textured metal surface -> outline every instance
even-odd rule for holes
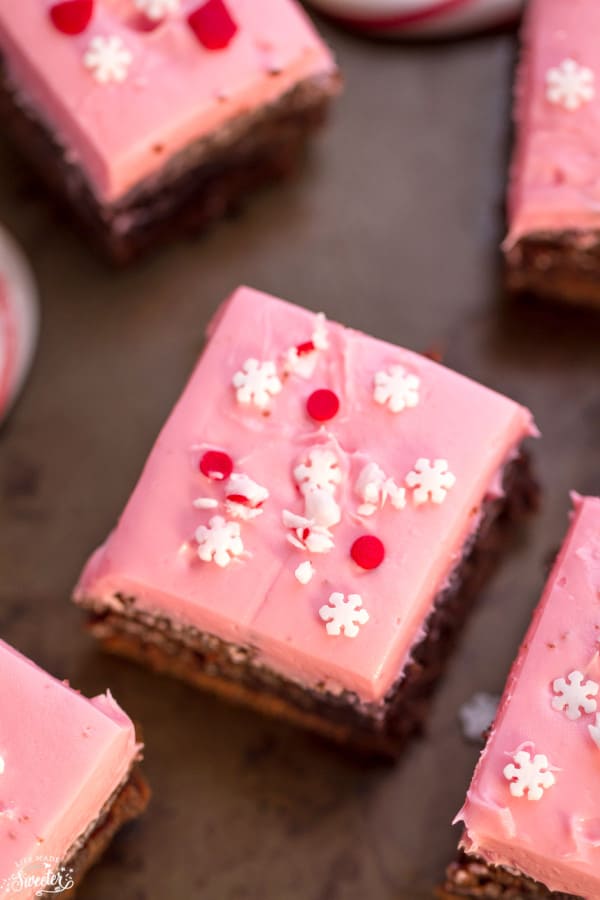
[[[571,311],[508,303],[502,299],[497,248],[502,228],[513,39],[507,34],[439,48],[380,46],[326,29],[347,75],[347,92],[299,180],[264,193],[237,219],[220,225],[206,237],[180,244],[129,270],[117,274],[102,266],[43,196],[36,182],[0,140],[0,217],[24,243],[40,281],[44,316],[40,349],[26,392],[0,435],[0,634],[53,672],[90,694],[108,687],[144,728],[154,799],[146,818],[120,838],[80,891],[81,900],[183,898],[210,900],[417,900],[428,897],[456,843],[450,821],[461,803],[478,750],[461,739],[456,710],[477,690],[499,691],[544,579],[546,562],[565,530],[569,488],[598,493],[600,325]],[[105,536],[123,506],[149,448],[201,348],[203,328],[220,300],[240,281],[260,287],[417,350],[438,347],[449,365],[530,405],[545,436],[535,449],[545,493],[544,509],[489,586],[461,641],[433,710],[428,737],[413,744],[397,768],[368,769],[312,738],[100,654],[80,630],[80,618],[66,600],[87,553]]]

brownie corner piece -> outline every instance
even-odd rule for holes
[[[496,900],[582,900],[574,895],[561,892],[551,892],[541,884],[518,872],[509,870],[505,867],[489,865],[482,860],[461,852],[457,859],[447,867],[444,884],[435,891],[436,900],[485,900],[490,897]]]
[[[417,354],[326,320],[323,316],[245,287],[239,289],[224,303],[211,328],[210,339],[183,394],[167,422],[115,531],[84,567],[74,598],[88,613],[90,630],[108,649],[130,656],[152,667],[370,753],[396,757],[408,736],[423,727],[429,697],[464,617],[519,521],[535,504],[536,490],[523,443],[534,431],[531,414],[521,406]]]
[[[0,12],[0,120],[25,157],[29,159],[55,195],[64,200],[94,240],[114,262],[125,263],[151,246],[187,230],[199,230],[236,207],[252,189],[295,170],[310,135],[324,122],[332,99],[339,93],[342,81],[334,60],[296,0],[263,0],[256,5],[233,0],[203,0],[191,14],[182,9],[151,20],[145,15],[127,19],[118,6],[96,5],[91,19],[79,35],[69,32],[69,25],[33,0]]]

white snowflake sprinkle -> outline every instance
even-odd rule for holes
[[[396,413],[400,412],[407,408],[412,408],[418,406],[420,380],[418,376],[407,372],[403,366],[393,365],[386,371],[378,371],[374,377],[374,401],[381,405],[387,405],[391,412]]]
[[[485,692],[477,692],[459,708],[459,717],[464,737],[469,741],[476,742],[483,742],[483,736],[494,720],[499,702],[499,697]]]
[[[241,556],[244,551],[244,547],[240,534],[240,525],[235,522],[229,522],[219,515],[211,518],[208,526],[201,526],[196,530],[195,537],[198,544],[197,554],[202,561],[213,562],[220,567],[227,567],[233,558]]]
[[[178,12],[180,8],[180,0],[134,0],[136,9],[144,14],[152,21],[159,21],[168,15]]]
[[[558,67],[552,68],[546,73],[546,96],[549,102],[560,106],[569,111],[576,110],[585,103],[592,101],[595,95],[595,77],[592,70],[579,64],[571,59],[565,59]]]
[[[537,754],[532,758],[531,754],[524,750],[518,750],[513,756],[513,762],[506,766],[503,771],[504,776],[510,783],[509,788],[512,795],[516,797],[522,797],[526,795],[529,800],[536,801],[542,798],[544,791],[548,789],[555,784],[555,778],[550,766],[548,759],[544,754]]]
[[[304,493],[314,488],[319,488],[333,494],[337,485],[343,480],[338,458],[334,452],[322,447],[315,447],[308,451],[305,461],[294,469],[294,477],[300,489]]]
[[[412,497],[415,504],[420,505],[430,501],[436,504],[442,504],[449,490],[456,484],[456,478],[449,470],[448,460],[442,459],[437,459],[432,462],[426,458],[419,458],[415,464],[414,469],[406,476],[405,481],[409,488],[413,489]]]
[[[600,747],[600,713],[596,713],[595,725],[588,725],[588,729],[591,737],[594,742],[599,749]]]
[[[310,561],[306,560],[299,565],[295,570],[294,574],[299,583],[306,586],[312,579],[315,573],[314,567]]]
[[[358,508],[359,515],[366,516],[371,516],[389,500],[395,509],[403,509],[406,505],[406,492],[404,488],[398,486],[392,478],[388,478],[380,467],[376,463],[370,462],[362,469],[355,484],[355,492],[363,502]]]
[[[243,364],[241,370],[235,373],[232,380],[232,384],[236,390],[236,398],[239,403],[245,405],[253,404],[260,409],[264,409],[268,407],[272,396],[277,395],[282,389],[282,384],[277,374],[275,364],[271,361],[262,362],[253,358],[249,358]]]
[[[362,597],[357,594],[349,594],[347,600],[343,593],[335,592],[330,595],[327,605],[322,606],[319,610],[319,616],[326,624],[327,634],[338,637],[343,632],[345,636],[353,638],[359,634],[360,626],[365,625],[369,620],[369,614],[362,606]]]
[[[126,80],[130,66],[133,60],[133,56],[119,35],[115,35],[107,37],[98,35],[91,40],[83,59],[85,67],[91,71],[94,77],[99,83],[104,84],[111,82],[122,82]]]
[[[568,675],[566,679],[562,678],[555,679],[552,686],[556,696],[552,700],[552,708],[558,711],[564,711],[568,719],[573,720],[580,718],[582,709],[584,713],[595,713],[598,704],[594,698],[598,693],[599,687],[598,683],[590,680],[584,681],[584,674],[576,670]]]

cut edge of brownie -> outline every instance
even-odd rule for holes
[[[505,250],[507,288],[513,293],[520,294],[527,293],[576,306],[600,310],[600,231],[592,230],[586,231],[568,230],[560,233],[549,231],[535,232],[522,238],[514,245]]]
[[[495,898],[495,900],[533,900],[540,897],[544,900],[582,900],[574,895],[561,892],[554,892],[523,874],[500,866],[494,866],[475,856],[470,856],[461,851],[457,860],[447,867],[445,884],[436,890],[437,900],[455,900],[459,898],[477,900],[484,898]]]
[[[238,207],[244,196],[267,182],[288,176],[297,168],[310,135],[324,123],[331,102],[341,89],[341,77],[337,71],[307,77],[270,104],[237,116],[212,135],[204,136],[169,159],[158,173],[145,179],[116,202],[105,205],[97,199],[83,171],[68,158],[68,154],[31,104],[19,94],[0,53],[0,121],[13,142],[59,200],[67,202],[68,207],[85,226],[95,242],[114,263],[127,263],[152,245],[184,232],[201,230]]]
[[[399,679],[380,704],[365,704],[350,692],[338,694],[299,685],[252,661],[253,649],[228,644],[215,637],[187,627],[177,627],[167,618],[152,617],[135,608],[135,597],[116,597],[120,610],[111,609],[89,597],[77,602],[88,611],[88,628],[107,651],[141,662],[157,672],[170,675],[230,700],[304,727],[368,755],[396,758],[411,735],[422,730],[431,696],[462,624],[478,593],[512,536],[512,527],[537,505],[538,487],[531,473],[528,455],[522,453],[504,467],[503,497],[486,499],[478,529],[447,585],[437,596],[426,624],[425,635],[413,649]]]
[[[112,841],[116,833],[128,822],[137,818],[146,810],[150,797],[150,789],[138,765],[135,763],[124,783],[115,791],[86,833],[81,837],[65,855],[59,867],[72,871],[73,887],[60,895],[66,899],[72,900],[75,896],[81,881],[90,868],[98,862]]]

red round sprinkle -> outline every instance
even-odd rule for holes
[[[304,355],[311,353],[315,350],[315,346],[312,340],[300,344],[296,346],[296,352],[299,356]]]
[[[315,391],[308,397],[307,404],[307,411],[310,417],[316,421],[327,421],[333,418],[338,413],[340,404],[337,396],[333,391],[326,389],[320,389]]]
[[[373,535],[363,535],[355,540],[350,551],[352,559],[362,568],[366,570],[371,570],[377,568],[383,562],[385,555],[385,549],[381,540]]]
[[[206,49],[214,51],[224,49],[228,46],[238,31],[238,27],[223,0],[207,0],[189,15],[187,20],[190,27],[197,39]]]
[[[64,2],[59,2],[50,8],[49,13],[52,22],[56,29],[61,32],[68,35],[77,35],[83,32],[87,27],[92,17],[94,5],[94,0],[64,0]]]
[[[233,470],[233,461],[227,453],[221,451],[209,450],[201,458],[199,464],[200,471],[207,477],[213,480],[222,481],[228,478],[231,474]]]

